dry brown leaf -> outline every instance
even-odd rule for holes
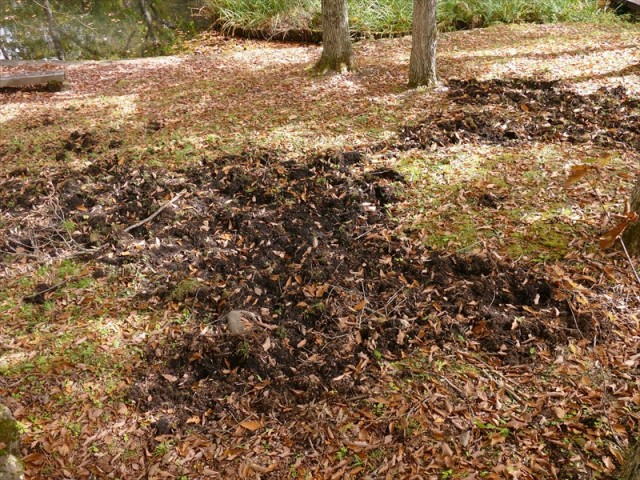
[[[247,420],[240,423],[240,426],[248,430],[253,432],[263,427],[264,423],[260,421],[252,420]]]
[[[586,164],[582,164],[578,165],[573,165],[570,170],[569,176],[565,182],[565,188],[577,182],[589,172],[594,170],[594,166]]]
[[[359,311],[363,310],[366,304],[366,302],[367,301],[363,300],[362,301],[355,305],[353,308],[355,311]]]
[[[613,152],[608,152],[604,154],[594,163],[600,167],[604,167],[617,155]]]
[[[319,298],[323,296],[327,291],[329,289],[329,285],[328,284],[325,284],[318,286],[315,292],[315,296]]]
[[[629,214],[628,214],[626,218],[619,223],[613,228],[600,237],[599,242],[599,246],[602,250],[606,249],[610,247],[614,244],[616,240],[625,230],[630,223],[637,221],[639,215],[634,212]]]
[[[558,419],[562,419],[566,417],[567,411],[560,407],[556,407],[554,408],[553,409],[554,413]]]

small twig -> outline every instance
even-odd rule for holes
[[[496,370],[480,358],[475,359],[482,364],[489,369],[490,369],[491,373],[483,369],[483,371],[489,379],[494,381],[504,388],[506,392],[510,394],[513,398],[522,403],[522,398],[507,384],[511,383],[502,373]],[[500,378],[495,378],[490,374],[493,373]],[[528,398],[530,397],[527,394],[523,392],[523,395]]]
[[[127,233],[132,230],[141,226],[151,221],[155,218],[165,209],[176,201],[183,195],[186,193],[186,190],[183,190],[175,196],[172,199],[165,203],[153,213],[149,216],[141,221],[134,224],[124,229],[124,232]]]
[[[367,230],[363,233],[354,238],[354,240],[358,240],[363,237],[367,235],[376,229],[376,226],[373,227]]]
[[[29,302],[34,300],[38,297],[47,293],[55,291],[66,284],[70,281],[75,279],[77,277],[72,277],[49,287],[46,289],[37,291],[36,293],[28,296],[23,297],[23,301]]]
[[[638,283],[640,284],[640,277],[637,271],[629,254],[625,244],[621,236],[619,239],[624,251],[632,270]]]
[[[454,384],[447,378],[446,377],[442,377],[443,380],[447,383],[458,393],[464,398],[467,398],[467,396],[463,390],[462,390]]]
[[[568,298],[566,301],[573,318],[576,329],[580,335],[583,339],[585,338],[578,324],[577,319],[577,318],[574,311],[574,307],[572,303]]]

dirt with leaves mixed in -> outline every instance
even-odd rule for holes
[[[34,90],[0,92],[0,121],[13,135],[0,138],[0,313],[0,395],[21,423],[25,464],[30,478],[266,478],[612,479],[639,424],[638,288],[625,255],[613,249],[597,251],[598,239],[621,219],[626,190],[639,173],[637,31],[630,27],[564,25],[507,27],[443,35],[439,60],[443,88],[423,91],[405,90],[409,39],[357,43],[360,71],[340,76],[312,78],[304,70],[319,54],[318,48],[204,37],[189,56],[68,66],[68,89],[56,93]],[[240,335],[228,331],[226,315],[234,309],[253,313],[253,328]]]
[[[594,311],[575,312],[567,295],[533,265],[507,263],[488,256],[435,252],[399,235],[398,226],[388,218],[387,209],[404,193],[403,176],[390,168],[364,172],[366,153],[350,151],[293,161],[283,160],[274,152],[246,152],[242,155],[201,161],[197,166],[170,171],[96,162],[82,171],[34,180],[17,171],[1,184],[3,201],[14,205],[5,212],[19,224],[25,213],[39,211],[39,229],[5,229],[3,241],[14,255],[55,254],[73,243],[80,258],[92,258],[98,267],[92,275],[103,276],[129,270],[144,278],[131,302],[139,308],[169,309],[188,306],[192,327],[150,335],[143,356],[150,369],[135,374],[126,396],[145,412],[171,411],[153,425],[159,435],[194,430],[193,418],[207,417],[206,425],[195,430],[203,433],[228,428],[228,420],[244,417],[266,418],[284,424],[299,417],[298,405],[366,397],[378,380],[380,361],[401,361],[422,345],[472,344],[475,351],[494,355],[496,365],[518,365],[530,361],[532,347],[552,351],[570,340],[605,341],[610,329],[607,318],[597,318]],[[228,334],[223,316],[232,309],[249,310],[261,316],[262,324],[245,335]],[[38,283],[24,301],[43,304],[56,286]],[[179,194],[179,199],[152,220],[124,233],[123,228],[138,223]],[[73,133],[62,148],[87,148],[89,135]],[[59,231],[59,218],[75,225],[67,235]],[[292,446],[304,450],[307,438],[291,438]]]
[[[637,150],[640,146],[640,100],[635,96],[630,96],[622,85],[610,88],[602,87],[590,95],[583,95],[558,80],[553,81],[515,78],[503,80],[452,80],[448,82],[447,98],[450,106],[447,111],[430,115],[417,125],[405,127],[403,134],[407,148],[438,146],[446,146],[470,141],[497,144],[514,144],[528,142],[568,142],[574,144],[592,143],[604,147],[632,148]]]

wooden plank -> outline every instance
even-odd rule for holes
[[[640,11],[640,0],[615,0],[613,3],[627,8],[628,10],[633,11]]]
[[[27,73],[8,76],[0,76],[0,88],[7,87],[17,87],[41,84],[62,84],[65,79],[65,71],[48,71],[50,72]]]

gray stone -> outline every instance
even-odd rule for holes
[[[257,315],[249,311],[239,310],[232,310],[226,315],[227,325],[227,331],[232,334],[239,335],[245,334],[252,330],[257,319]]]
[[[10,454],[0,455],[0,480],[24,480],[24,469],[22,464],[20,460],[14,455]]]
[[[19,458],[20,452],[19,446],[20,436],[18,425],[10,410],[4,405],[0,404],[0,480],[24,480],[24,472],[22,464]]]

